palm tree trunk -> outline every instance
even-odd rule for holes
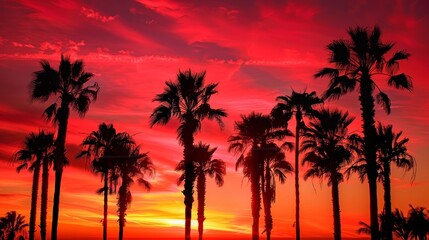
[[[194,200],[193,195],[194,182],[195,178],[194,173],[193,154],[193,143],[194,139],[193,136],[192,131],[188,131],[188,129],[184,129],[183,135],[184,143],[184,151],[185,169],[184,190],[181,192],[184,194],[185,214],[185,240],[191,240],[191,229],[192,209],[192,205]]]
[[[375,138],[376,134],[375,123],[374,119],[375,115],[374,104],[374,99],[371,92],[373,92],[368,73],[363,73],[362,75],[360,86],[360,94],[359,98],[361,106],[361,114],[363,123],[364,145],[364,152],[365,158],[367,162],[367,174],[369,185],[370,207],[371,238],[373,240],[378,240],[380,237],[378,221],[377,191],[377,179],[376,156]]]
[[[57,234],[59,211],[60,195],[62,176],[64,164],[66,161],[65,151],[65,147],[67,128],[68,121],[69,115],[69,109],[67,101],[64,99],[62,99],[61,107],[58,110],[58,122],[59,122],[57,138],[55,142],[55,158],[54,162],[55,178],[54,197],[53,204],[53,208],[51,240],[57,240]]]
[[[205,204],[206,184],[206,180],[204,171],[201,171],[199,175],[198,176],[197,186],[198,196],[198,224],[199,240],[203,240],[203,231],[205,218],[204,214],[205,210]]]
[[[299,186],[299,137],[300,131],[301,119],[297,118],[296,125],[296,131],[295,136],[296,134],[295,145],[295,184],[296,204],[296,219],[295,223],[296,235],[296,240],[300,240],[300,211]]]
[[[260,190],[259,177],[257,173],[251,173],[251,179],[252,177],[251,183],[252,199],[251,199],[253,223],[252,224],[252,240],[259,240],[259,221],[260,213],[259,215],[261,197],[260,196]]]
[[[265,185],[262,196],[263,196],[264,209],[265,215],[265,229],[267,238],[265,239],[270,240],[273,222],[272,220],[271,209],[271,200],[272,196],[271,183],[271,172],[269,168],[269,163],[267,159],[265,166]]]
[[[119,240],[123,240],[124,229],[125,221],[125,216],[127,200],[127,190],[124,184],[124,182],[121,187],[119,189],[119,195],[118,204],[119,210],[118,208],[119,216]]]
[[[37,157],[33,174],[32,190],[31,203],[30,218],[29,227],[29,240],[34,240],[35,234],[36,213],[37,207],[38,187],[39,187],[40,167],[40,161],[41,159],[38,155]]]
[[[385,236],[386,240],[392,240],[393,236],[392,232],[393,230],[391,202],[391,197],[390,176],[390,165],[389,161],[384,161],[383,166],[384,183],[383,181],[384,189],[384,201],[385,221],[385,226],[384,224],[385,229],[383,229]]]
[[[108,205],[108,170],[106,170],[103,177],[104,179],[104,199],[103,224],[103,240],[107,240],[107,223]]]
[[[332,184],[332,195],[333,209],[334,229],[334,239],[337,240],[341,240],[341,228],[340,213],[339,194],[339,185],[336,174],[333,175]]]
[[[43,161],[42,166],[42,182],[41,201],[41,205],[40,226],[40,230],[41,240],[46,240],[47,226],[46,219],[47,221],[47,207],[48,193],[49,173],[49,161],[46,157]]]

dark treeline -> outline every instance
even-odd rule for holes
[[[313,75],[317,79],[322,78],[330,80],[326,91],[319,95],[315,92],[291,92],[277,97],[269,114],[253,112],[241,115],[241,120],[235,122],[235,133],[228,139],[229,149],[236,157],[236,171],[240,169],[249,182],[251,190],[252,240],[260,238],[260,210],[264,211],[264,232],[269,240],[275,225],[270,208],[276,199],[276,191],[282,191],[276,184],[284,184],[288,175],[294,174],[295,188],[295,220],[296,240],[301,238],[300,207],[299,166],[307,164],[309,168],[304,174],[304,180],[311,178],[325,179],[332,192],[333,225],[333,239],[341,240],[340,194],[339,185],[353,174],[357,174],[363,182],[368,180],[370,219],[369,225],[361,221],[358,232],[369,234],[372,239],[393,239],[393,234],[402,239],[425,239],[429,231],[429,213],[424,207],[411,207],[406,217],[399,209],[392,210],[390,174],[392,165],[415,173],[415,158],[408,152],[407,145],[409,140],[392,126],[377,122],[374,105],[379,104],[390,115],[391,100],[377,82],[375,76],[385,76],[389,87],[411,91],[413,86],[409,75],[399,72],[399,61],[408,59],[410,54],[403,50],[392,52],[394,43],[381,41],[381,32],[377,26],[372,29],[357,27],[348,29],[348,39],[333,40],[327,47],[329,54],[329,65]],[[69,164],[65,147],[70,111],[75,111],[83,118],[88,111],[91,103],[97,99],[100,88],[96,82],[90,83],[94,74],[85,71],[82,59],[71,62],[69,57],[61,56],[59,67],[55,69],[46,61],[41,61],[41,70],[35,72],[31,85],[31,98],[43,102],[55,99],[44,111],[43,115],[57,127],[57,135],[41,130],[37,133],[30,133],[25,139],[23,148],[15,154],[14,161],[19,163],[17,170],[27,169],[33,173],[29,224],[25,223],[23,216],[13,211],[0,219],[0,238],[9,240],[27,238],[35,240],[40,173],[42,175],[40,219],[40,236],[42,240],[47,239],[47,218],[48,178],[51,167],[55,175],[52,216],[51,239],[57,240],[59,219],[61,184],[64,167]],[[165,82],[165,89],[152,100],[159,104],[153,111],[149,120],[151,127],[168,124],[173,117],[180,122],[177,132],[178,144],[183,147],[183,154],[175,170],[180,172],[177,184],[184,183],[185,226],[185,240],[191,240],[191,222],[195,187],[197,191],[199,240],[203,239],[203,233],[207,175],[213,178],[218,186],[223,186],[226,172],[225,163],[220,159],[214,158],[216,148],[202,142],[195,144],[195,135],[202,130],[203,120],[215,120],[222,130],[228,110],[212,106],[210,101],[217,93],[218,83],[205,83],[206,72],[194,72],[190,69],[178,72],[176,80]],[[123,239],[126,220],[126,212],[132,200],[131,185],[136,182],[148,191],[152,187],[147,177],[155,175],[155,166],[149,156],[129,133],[117,131],[113,124],[103,122],[82,141],[82,151],[76,158],[87,158],[93,173],[102,176],[102,185],[96,192],[103,195],[103,240],[107,239],[108,197],[113,194],[117,195],[117,209],[119,232],[118,239]],[[349,127],[356,118],[345,111],[328,106],[328,102],[355,91],[358,93],[362,124],[361,132],[350,134]],[[377,181],[384,189],[384,205],[380,211],[377,202]],[[290,164],[285,155],[286,150],[295,152],[294,165]],[[295,124],[295,129],[288,128],[290,123]]]

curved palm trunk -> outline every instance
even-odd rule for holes
[[[121,186],[119,189],[119,197],[118,201],[119,209],[119,221],[118,219],[119,225],[119,240],[123,240],[124,229],[125,221],[125,216],[127,201],[127,191],[126,187],[123,182]]]
[[[205,204],[206,184],[206,179],[205,174],[202,170],[201,172],[198,176],[197,186],[198,196],[198,224],[199,240],[203,240],[203,231],[205,218],[204,214],[205,210]]]
[[[34,240],[35,234],[35,228],[36,216],[37,204],[38,190],[39,186],[40,168],[40,159],[41,159],[38,155],[33,173],[32,191],[31,202],[30,218],[29,227],[29,240]]]
[[[185,129],[183,133],[184,143],[184,151],[185,169],[184,190],[181,192],[184,194],[185,214],[185,240],[191,240],[191,229],[192,209],[192,205],[194,200],[193,195],[194,182],[195,178],[194,173],[194,167],[192,154],[193,152],[193,143],[194,139],[191,131]]]
[[[103,218],[103,240],[107,240],[107,223],[108,205],[108,170],[107,170],[102,174],[104,174],[103,179],[104,177],[104,201]]]
[[[295,135],[296,139],[295,140],[295,184],[296,204],[296,219],[295,223],[296,233],[296,240],[300,240],[300,203],[299,194],[300,196],[299,189],[299,137],[300,131],[301,119],[296,118],[296,131]]]
[[[368,73],[363,73],[362,75],[360,86],[360,94],[359,98],[361,106],[361,114],[363,123],[364,145],[364,153],[367,164],[367,173],[369,185],[370,207],[371,238],[373,240],[378,240],[380,237],[378,221],[377,191],[377,179],[376,156],[375,138],[376,134],[375,123],[374,118],[375,114],[374,105],[374,99],[372,95],[373,90],[370,84],[369,77]]]
[[[63,170],[66,159],[65,152],[65,143],[66,139],[67,127],[69,115],[69,109],[68,104],[65,99],[62,99],[61,107],[58,110],[59,120],[58,118],[59,125],[57,138],[55,142],[55,158],[54,162],[55,178],[54,197],[53,204],[53,208],[51,240],[57,240],[57,234],[59,211],[60,194],[62,177]]]
[[[388,240],[392,240],[393,236],[392,232],[393,230],[391,202],[391,196],[390,175],[390,166],[389,161],[384,161],[383,166],[384,171],[383,172],[384,177],[383,175],[384,181],[383,183],[384,187],[384,205],[385,217],[385,221],[384,228],[385,226],[384,232],[385,238]]]
[[[42,163],[42,176],[41,205],[40,226],[40,230],[41,240],[46,240],[47,226],[46,219],[47,221],[47,207],[48,193],[49,173],[49,164],[48,159],[44,159]]]
[[[332,197],[333,209],[334,229],[334,239],[337,240],[341,240],[341,228],[340,213],[339,194],[339,184],[335,173],[334,177],[331,182],[332,182]]]

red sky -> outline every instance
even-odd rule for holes
[[[411,175],[395,170],[392,175],[393,207],[408,211],[408,204],[429,207],[429,177],[426,173],[429,168],[429,130],[427,65],[429,34],[428,1],[406,1],[374,0],[348,1],[163,1],[150,0],[130,1],[66,1],[0,0],[0,180],[0,214],[13,209],[29,217],[31,174],[26,172],[18,174],[11,163],[12,155],[22,146],[25,136],[32,131],[47,129],[54,131],[52,125],[41,118],[42,111],[49,105],[30,101],[28,88],[33,72],[39,69],[39,60],[46,59],[57,68],[61,53],[69,54],[73,60],[80,58],[84,59],[86,70],[95,74],[94,80],[101,85],[99,97],[83,120],[72,114],[70,119],[67,140],[68,157],[72,160],[63,177],[59,233],[62,238],[101,237],[102,197],[94,192],[102,185],[99,177],[88,172],[87,161],[74,159],[82,139],[102,122],[113,123],[117,130],[131,132],[144,151],[148,151],[157,168],[152,191],[146,194],[138,184],[132,187],[134,198],[127,216],[125,238],[158,236],[183,237],[184,205],[180,187],[175,184],[178,174],[172,170],[181,157],[182,150],[176,139],[177,122],[173,121],[166,126],[149,127],[149,117],[156,104],[151,101],[162,90],[165,80],[173,80],[179,69],[207,70],[207,82],[219,82],[219,93],[211,99],[213,106],[225,108],[229,114],[222,132],[214,123],[206,122],[195,139],[219,147],[214,156],[227,162],[227,174],[224,187],[219,188],[209,179],[205,228],[207,237],[227,237],[245,236],[251,232],[250,186],[234,168],[236,158],[227,151],[227,138],[234,133],[233,124],[241,115],[254,111],[268,113],[274,105],[276,96],[290,94],[291,89],[323,92],[328,83],[326,79],[313,80],[312,75],[319,69],[327,65],[326,45],[332,40],[347,37],[346,30],[350,27],[379,25],[383,31],[382,39],[396,42],[395,50],[407,49],[413,56],[400,66],[414,80],[414,91],[410,93],[390,89],[385,82],[379,84],[392,99],[392,114],[388,116],[377,108],[376,119],[385,123],[393,124],[396,131],[404,130],[404,135],[410,138],[409,148],[418,161],[416,179],[411,183]],[[329,186],[317,179],[305,181],[301,179],[302,233],[304,237],[330,237],[332,233],[332,212]],[[353,178],[340,185],[340,196],[343,237],[357,237],[358,220],[369,222],[368,186]],[[273,207],[274,226],[273,237],[294,237],[294,203],[293,178],[290,174],[286,185],[279,185],[277,200]],[[327,105],[346,109],[357,118],[353,131],[359,131],[359,109],[356,93]],[[109,237],[117,237],[116,197],[111,196],[109,208]],[[382,209],[382,190],[379,186],[379,208]],[[53,195],[53,178],[49,195]],[[292,161],[293,157],[289,152],[287,160]],[[195,237],[197,223],[193,223]]]

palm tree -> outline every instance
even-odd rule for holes
[[[320,98],[317,97],[316,92],[307,93],[306,91],[300,93],[293,91],[290,96],[278,96],[277,98],[278,104],[272,109],[272,114],[275,118],[280,119],[284,119],[288,122],[292,115],[295,115],[296,124],[295,135],[295,186],[296,208],[296,220],[295,224],[296,230],[296,239],[300,240],[300,211],[299,188],[299,139],[303,130],[305,125],[303,120],[304,116],[312,117],[316,112],[313,108],[314,105],[317,105],[323,102]]]
[[[380,177],[384,188],[384,212],[386,216],[385,228],[388,240],[392,238],[393,225],[392,221],[390,176],[391,170],[391,162],[395,163],[397,167],[403,168],[408,171],[412,169],[415,163],[414,157],[408,153],[406,145],[410,139],[406,138],[401,139],[402,131],[394,134],[392,125],[383,126],[380,122],[377,127],[377,163],[381,171]]]
[[[426,237],[429,232],[429,220],[428,216],[425,212],[426,209],[423,207],[414,207],[410,205],[411,208],[408,213],[408,221],[410,225],[411,229],[411,237],[417,240],[417,239],[422,240],[426,240],[427,238]]]
[[[53,95],[57,96],[56,101],[43,111],[48,120],[53,120],[54,123],[58,123],[58,133],[55,143],[54,156],[55,184],[53,206],[53,213],[51,239],[57,240],[57,233],[60,195],[62,175],[64,166],[67,160],[65,153],[66,151],[65,146],[68,120],[71,106],[82,118],[88,110],[91,102],[96,100],[99,88],[97,82],[89,86],[85,84],[92,78],[93,74],[84,71],[82,60],[77,60],[73,63],[70,62],[70,58],[62,55],[58,70],[53,69],[45,59],[41,61],[41,70],[34,72],[34,78],[31,84],[31,98],[45,102]],[[60,107],[56,107],[59,100]]]
[[[28,228],[28,224],[26,224],[24,219],[25,217],[20,214],[17,214],[16,211],[9,211],[11,212],[7,212],[5,217],[0,218],[0,224],[3,228],[3,238],[6,237],[6,240],[15,240],[15,237],[20,233],[24,233],[26,228],[27,226]]]
[[[259,223],[261,200],[261,180],[264,176],[264,162],[267,157],[267,148],[263,148],[275,140],[280,140],[287,136],[291,135],[290,130],[279,130],[275,127],[273,119],[270,116],[252,112],[248,116],[243,115],[241,116],[242,120],[239,122],[235,122],[235,127],[237,134],[230,137],[228,141],[230,142],[229,150],[239,154],[236,164],[236,171],[239,167],[243,167],[243,175],[250,179],[252,197],[251,200],[251,205],[253,221],[252,226],[252,239],[255,240],[259,239]]]
[[[285,183],[286,179],[286,173],[292,172],[293,169],[290,163],[285,160],[285,154],[281,148],[277,144],[273,142],[268,142],[263,148],[265,160],[264,163],[264,172],[261,177],[262,195],[264,208],[265,218],[265,231],[267,236],[267,240],[271,240],[271,232],[273,228],[273,221],[271,211],[271,205],[275,202],[276,190],[276,184],[275,177],[277,176],[281,184]]]
[[[132,195],[130,190],[130,186],[134,183],[135,180],[147,190],[149,191],[151,187],[150,183],[143,178],[147,175],[152,176],[155,170],[152,162],[146,153],[141,153],[139,147],[127,146],[119,146],[115,151],[116,156],[114,157],[118,159],[115,165],[116,165],[116,170],[121,182],[118,192],[118,200],[117,204],[118,208],[119,224],[119,240],[123,240],[123,229],[125,225],[125,219],[126,211],[132,200]]]
[[[44,177],[43,182],[42,195],[45,190],[47,195],[45,171],[50,171],[45,169],[45,165],[49,164],[50,159],[54,141],[54,137],[52,133],[45,133],[42,129],[37,135],[34,133],[30,133],[25,139],[24,148],[18,151],[15,156],[15,160],[21,164],[16,168],[19,173],[23,168],[28,168],[28,170],[33,172],[32,192],[31,197],[30,219],[29,228],[29,239],[34,240],[35,234],[37,202],[39,184],[40,170],[43,163],[43,173]],[[43,205],[42,211],[47,209]],[[46,222],[46,215],[45,220]]]
[[[372,31],[362,27],[350,28],[348,32],[351,40],[335,40],[327,46],[330,53],[330,63],[334,65],[334,68],[324,68],[314,75],[316,78],[323,77],[330,77],[330,82],[328,88],[323,96],[328,99],[338,99],[339,97],[355,90],[357,85],[359,85],[359,100],[361,107],[361,115],[363,124],[364,146],[364,154],[367,162],[370,202],[371,239],[379,239],[379,235],[377,215],[378,213],[376,184],[377,180],[375,137],[376,133],[374,115],[375,117],[375,108],[374,104],[375,100],[384,107],[387,113],[390,113],[390,100],[387,94],[382,91],[373,79],[375,75],[384,75],[389,77],[388,84],[399,89],[405,89],[411,91],[412,87],[411,78],[403,73],[395,75],[398,68],[400,60],[408,59],[410,54],[403,50],[394,53],[392,57],[386,61],[386,54],[391,50],[394,45],[393,43],[383,43],[380,39],[381,33],[379,28],[376,25]],[[378,93],[374,100],[374,89],[378,89]]]
[[[198,214],[198,225],[199,239],[202,240],[203,238],[204,221],[206,219],[204,214],[205,210],[206,181],[206,174],[213,178],[214,176],[216,184],[220,187],[223,186],[224,181],[223,177],[226,173],[225,162],[219,159],[212,159],[212,157],[217,148],[210,148],[210,145],[199,142],[197,146],[196,144],[193,151],[194,159],[194,170],[197,181],[197,186]],[[185,164],[184,160],[180,161],[175,170],[185,172]],[[178,186],[184,181],[185,177],[184,173],[182,173],[178,180]]]
[[[195,179],[192,153],[194,141],[194,134],[201,130],[201,123],[205,118],[217,120],[220,126],[223,126],[222,118],[227,116],[225,110],[212,108],[209,102],[212,96],[217,93],[217,89],[218,83],[205,85],[205,72],[197,73],[193,73],[189,70],[184,72],[180,71],[177,75],[177,82],[167,81],[166,86],[163,93],[157,95],[153,101],[161,103],[155,109],[151,116],[151,126],[158,124],[164,125],[168,123],[173,115],[180,121],[180,125],[178,129],[178,135],[179,143],[184,146],[185,175],[183,192],[185,199],[185,239],[190,240],[192,210],[194,181]]]
[[[302,144],[301,151],[307,152],[304,157],[303,162],[308,164],[311,168],[304,174],[304,180],[310,177],[327,178],[329,184],[332,188],[332,196],[334,223],[334,240],[341,240],[341,226],[340,215],[339,192],[339,185],[343,180],[342,169],[353,159],[353,151],[349,142],[348,127],[353,121],[355,117],[350,117],[348,112],[343,112],[336,110],[322,109],[314,120],[310,124],[310,126],[303,135],[305,139]]]
[[[411,227],[408,218],[404,216],[403,212],[397,209],[394,209],[396,210],[392,213],[392,217],[393,229],[394,233],[403,240],[408,240],[410,236],[411,232]]]
[[[104,193],[103,223],[103,240],[107,240],[107,225],[108,203],[108,193],[112,194],[114,192],[111,187],[109,191],[109,180],[112,180],[114,168],[114,150],[119,146],[125,146],[134,144],[132,137],[127,133],[123,132],[117,133],[116,130],[112,124],[101,123],[99,126],[97,131],[94,131],[86,137],[81,145],[87,148],[78,155],[78,157],[86,155],[88,158],[93,157],[91,168],[94,173],[102,175],[102,180],[104,183],[103,187],[98,190],[97,193]]]

